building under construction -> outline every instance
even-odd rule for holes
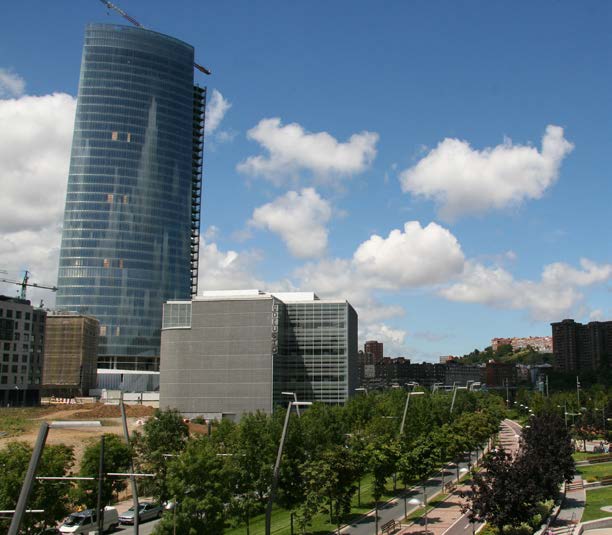
[[[99,330],[99,321],[93,317],[69,313],[55,313],[47,316],[47,324],[42,393],[45,396],[71,397],[88,395],[90,389],[96,387],[96,376]]]

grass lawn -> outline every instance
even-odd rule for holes
[[[350,516],[345,519],[343,523],[347,523],[359,517],[373,509],[375,505],[372,495],[373,481],[373,477],[370,473],[361,480],[361,506],[358,505],[358,497],[356,493],[352,501],[352,511]],[[281,508],[274,508],[272,515],[272,524],[271,533],[275,535],[290,535],[290,512]],[[334,532],[336,526],[330,524],[328,516],[322,515],[317,515],[308,531],[309,534],[317,535],[330,534]],[[250,523],[250,531],[251,535],[263,535],[265,531],[265,514],[260,514],[253,518]],[[227,535],[242,535],[246,534],[246,526],[243,524],[235,528],[228,528],[223,532]],[[388,484],[386,489],[390,489],[382,497],[380,503],[384,503],[393,497],[392,485]],[[294,532],[298,533],[297,523],[294,518]],[[398,492],[401,486],[398,481]]]
[[[612,477],[612,462],[608,462],[599,464],[580,466],[577,467],[578,471],[582,474],[582,478],[588,481],[595,481],[603,479],[608,477]]]
[[[39,418],[51,411],[47,408],[35,407],[27,407],[25,408],[0,408],[0,438],[17,437],[21,434],[36,426],[41,423],[34,420]]]
[[[586,495],[587,501],[584,513],[581,520],[583,522],[612,516],[612,513],[603,511],[600,508],[607,505],[612,505],[612,486],[608,486],[600,488],[586,491]]]

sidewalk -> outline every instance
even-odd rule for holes
[[[444,501],[428,512],[428,520],[427,533],[434,535],[460,535],[473,533],[481,528],[483,524],[479,523],[471,524],[466,515],[461,511],[466,499],[460,497],[461,492],[467,492],[471,490],[470,483],[467,481],[459,487]],[[500,433],[500,442],[503,447],[514,455],[519,447],[518,430],[514,422],[503,421]],[[425,535],[425,521],[424,517],[399,531],[399,535]]]
[[[576,525],[581,520],[586,502],[586,493],[583,487],[582,478],[581,474],[576,474],[573,481],[567,487],[567,491],[560,510],[557,517],[550,527],[553,533],[558,534],[571,533],[574,529]]]

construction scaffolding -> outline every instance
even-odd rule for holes
[[[58,396],[62,397],[87,396],[90,388],[96,388],[97,355],[98,351],[99,322],[96,318],[69,313],[56,313],[47,317],[42,393],[46,396]]]

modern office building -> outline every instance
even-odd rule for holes
[[[598,322],[599,321],[590,322],[586,325],[578,323],[571,319],[566,319],[560,322],[552,323],[553,355],[555,369],[566,372],[574,372],[603,369],[612,366],[612,321]]]
[[[55,313],[47,316],[42,389],[43,396],[71,397],[89,395],[89,390],[96,387],[96,375],[99,334],[99,323],[97,319],[87,316],[69,313]]]
[[[167,300],[188,298],[196,293],[200,218],[201,168],[204,125],[205,90],[194,86],[194,47],[174,38],[141,28],[93,23],[86,28],[79,86],[59,264],[57,309],[95,317],[100,321],[98,367],[139,370],[158,370],[162,305]]]
[[[271,413],[276,405],[284,404],[291,398],[282,392],[293,392],[300,401],[318,401],[330,404],[344,404],[357,385],[357,313],[347,301],[321,300],[313,293],[268,293],[257,290],[206,292],[190,301],[171,301],[165,304],[161,344],[160,406],[174,408],[189,416],[201,415],[207,418],[224,418],[239,419],[243,413],[259,411]]]
[[[43,373],[46,313],[44,309],[31,307],[30,301],[11,297],[0,296],[0,347],[1,351],[0,370],[0,406],[12,406],[35,405],[39,403],[42,374]]]

